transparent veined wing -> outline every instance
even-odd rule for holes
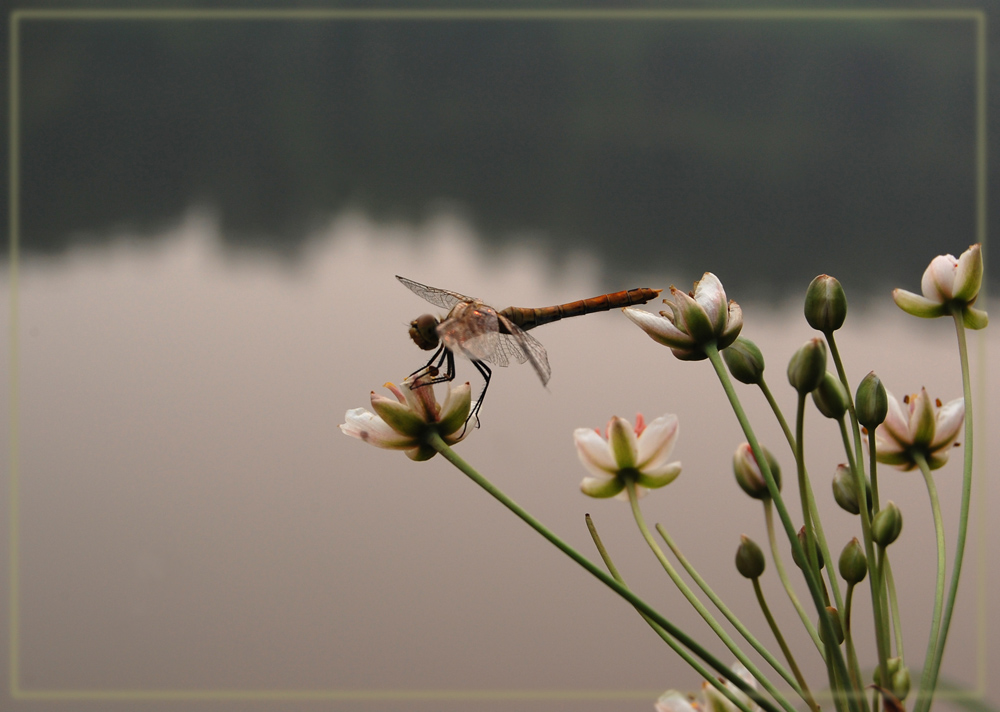
[[[475,302],[479,300],[448,290],[441,289],[425,285],[408,279],[396,274],[396,279],[413,292],[428,302],[436,306],[449,310],[458,304],[464,302]]]
[[[498,342],[492,358],[487,360],[498,365],[505,366],[511,357],[519,363],[530,362],[543,385],[547,385],[551,375],[551,368],[548,362],[546,349],[542,344],[511,321],[502,314],[498,313],[497,318],[502,330],[498,335]]]

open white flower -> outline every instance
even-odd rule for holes
[[[625,419],[615,416],[608,423],[603,437],[597,429],[579,428],[573,434],[580,460],[591,475],[581,482],[581,490],[587,495],[598,498],[617,497],[627,500],[626,483],[630,480],[636,483],[639,497],[647,490],[662,487],[670,483],[681,473],[681,462],[667,462],[678,436],[679,426],[677,417],[671,414],[658,417],[647,425],[639,413],[634,427]]]
[[[468,382],[453,388],[449,382],[447,398],[442,406],[437,403],[433,385],[428,383],[421,385],[419,379],[413,386],[405,380],[402,389],[391,383],[385,384],[396,400],[371,392],[371,402],[374,413],[363,408],[357,408],[346,411],[345,423],[340,425],[341,432],[380,448],[405,451],[407,456],[417,461],[430,459],[437,452],[424,442],[428,429],[434,429],[448,445],[452,445],[463,439],[470,431],[466,426],[471,404],[471,388]]]
[[[984,270],[980,244],[974,244],[957,259],[949,254],[935,257],[924,272],[921,282],[923,296],[901,289],[894,289],[893,298],[898,306],[911,315],[923,318],[931,318],[949,315],[954,306],[962,312],[964,325],[971,329],[982,329],[988,325],[988,316],[986,312],[972,307],[979,294]]]
[[[720,351],[736,341],[742,327],[742,309],[733,301],[727,301],[723,285],[714,274],[707,272],[694,286],[694,291],[688,294],[671,285],[671,298],[662,300],[671,310],[661,311],[659,316],[635,307],[627,307],[623,309],[626,316],[640,327],[654,340],[669,347],[677,358],[684,360],[700,360],[707,357],[702,347],[713,341]]]
[[[938,469],[946,463],[964,420],[964,401],[960,398],[943,405],[940,400],[932,400],[923,387],[919,393],[906,396],[902,403],[888,392],[888,409],[885,421],[875,430],[876,458],[879,462],[895,466],[904,471],[917,467],[915,455],[920,454],[925,458],[931,470]]]

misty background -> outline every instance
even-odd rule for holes
[[[430,308],[395,282],[395,273],[504,306],[540,306],[637,286],[687,288],[710,269],[747,313],[746,335],[765,349],[772,388],[783,391],[786,358],[812,334],[801,319],[801,295],[812,276],[829,272],[845,283],[852,309],[842,346],[855,382],[873,368],[899,397],[924,386],[947,402],[962,393],[950,325],[907,318],[887,298],[892,286],[916,290],[929,259],[976,242],[976,25],[970,18],[806,19],[538,16],[511,17],[167,18],[20,17],[17,53],[17,249],[4,254],[5,373],[18,361],[16,390],[5,381],[5,462],[16,463],[16,504],[3,510],[18,538],[4,554],[6,662],[18,689],[10,709],[105,709],[112,690],[129,704],[206,710],[238,700],[244,705],[338,709],[647,710],[666,687],[696,691],[700,681],[628,609],[437,458],[424,464],[344,438],[336,426],[387,380],[398,382],[426,358],[405,336],[407,322]],[[706,365],[680,363],[613,312],[538,329],[554,369],[547,392],[528,368],[497,369],[479,428],[460,448],[461,455],[590,556],[583,512],[591,512],[630,583],[698,636],[703,631],[656,569],[621,504],[582,497],[571,429],[603,426],[611,415],[679,413],[682,478],[642,502],[740,614],[762,626],[749,590],[730,565],[741,532],[765,542],[759,510],[733,485],[729,459],[742,438]],[[930,607],[933,540],[920,478],[886,470],[883,485],[908,518],[895,575],[906,592],[907,660],[919,670]],[[945,668],[948,678],[997,699],[980,633],[982,592],[995,582],[995,530],[977,519]],[[839,457],[837,435],[811,411],[814,488],[824,496]],[[999,394],[988,364],[989,330],[971,339],[983,404]],[[938,479],[953,542],[961,459],[958,452]],[[857,526],[827,498],[831,547],[838,552]],[[772,579],[769,599],[806,656],[808,643]],[[772,451],[781,447],[780,434],[747,390]],[[978,501],[996,503],[996,484],[981,476]],[[983,406],[981,475],[992,443]],[[459,379],[476,376],[469,363],[459,363]]]

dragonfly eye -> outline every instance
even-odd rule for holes
[[[432,350],[438,347],[439,343],[439,339],[436,330],[438,323],[438,319],[432,315],[425,313],[410,323],[409,333],[410,337],[418,347],[424,350]]]

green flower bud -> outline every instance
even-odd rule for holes
[[[886,390],[878,376],[872,371],[859,384],[856,394],[856,412],[859,423],[870,431],[882,424],[887,416],[888,408],[888,398]]]
[[[734,472],[737,481],[741,488],[751,497],[762,500],[771,497],[768,488],[759,466],[748,443],[743,442],[734,453],[733,464]],[[777,461],[766,447],[762,449],[766,460],[779,491],[781,488],[781,480],[780,467]]]
[[[762,354],[758,347],[751,340],[739,336],[732,345],[722,351],[722,355],[733,377],[744,384],[755,385],[762,381],[765,364]]]
[[[752,580],[760,577],[764,571],[766,563],[763,552],[757,544],[744,535],[741,535],[741,542],[738,548],[735,561],[737,569],[741,575]]]
[[[817,408],[825,417],[836,420],[840,420],[848,409],[848,394],[838,379],[827,371],[818,387],[812,391],[812,398]]]
[[[826,346],[823,340],[819,338],[813,338],[805,344],[794,354],[789,363],[787,371],[789,383],[801,394],[809,393],[818,387],[826,373]]]
[[[798,539],[804,553],[807,546],[805,528],[803,525],[800,529],[797,535]],[[816,558],[820,569],[824,568],[825,563],[818,542],[814,542],[815,546]],[[797,554],[796,549],[792,548],[792,557],[794,562],[800,569],[804,569],[806,565]]]
[[[834,499],[840,507],[851,514],[856,515],[860,513],[859,499],[854,474],[847,465],[841,464],[837,466],[832,485]],[[869,514],[872,507],[872,498],[869,480],[865,477],[865,484]]]
[[[907,697],[910,690],[911,681],[909,670],[903,663],[901,658],[897,657],[892,657],[887,659],[887,670],[890,682],[888,686],[884,685],[881,678],[881,671],[879,667],[876,667],[873,678],[876,685],[880,687],[887,688],[898,700],[902,701]]]
[[[834,643],[838,646],[844,642],[844,633],[838,610],[832,606],[828,606],[826,609],[830,616],[834,631],[835,640]],[[824,643],[828,643],[821,621],[817,627],[820,638]]]
[[[853,538],[845,547],[842,552],[839,559],[839,571],[842,578],[850,584],[857,584],[864,580],[867,574],[867,561],[860,543],[857,538]]]
[[[872,538],[880,547],[887,547],[897,539],[901,531],[903,524],[901,512],[894,502],[889,501],[884,508],[876,514],[872,523]]]
[[[837,279],[824,274],[817,277],[811,282],[807,290],[804,309],[806,320],[812,328],[826,333],[830,333],[840,328],[846,319],[847,309],[847,302],[845,293],[841,284]]]

